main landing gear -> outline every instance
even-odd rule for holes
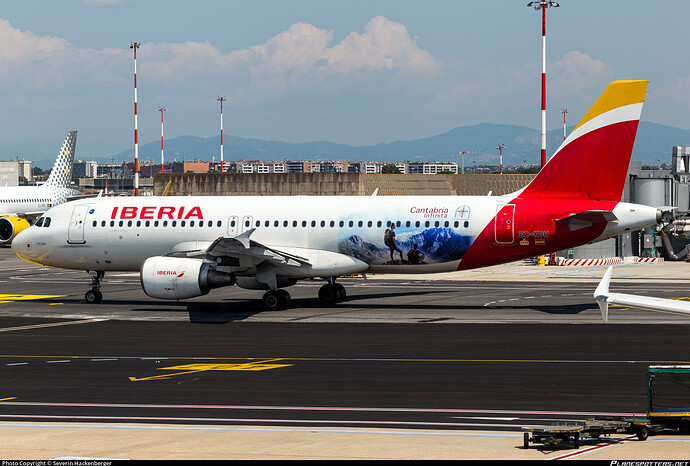
[[[291,302],[291,298],[290,293],[283,289],[279,289],[277,290],[270,290],[265,293],[262,298],[262,304],[265,310],[273,311],[287,308]]]
[[[320,288],[318,294],[320,302],[325,305],[334,305],[343,302],[346,298],[346,291],[343,285],[336,283],[334,278],[329,278],[327,283]],[[278,289],[276,290],[270,290],[265,293],[262,298],[262,305],[265,310],[274,311],[288,308],[291,302],[291,296],[285,289]]]
[[[99,271],[93,272],[89,271],[92,277],[91,290],[87,291],[85,295],[85,299],[86,303],[91,304],[97,304],[101,302],[103,296],[100,290],[100,283],[104,276],[104,271]]]

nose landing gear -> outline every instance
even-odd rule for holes
[[[91,304],[97,304],[101,302],[103,296],[100,290],[100,283],[104,276],[104,271],[98,271],[94,272],[92,271],[87,272],[91,275],[92,279],[91,286],[91,290],[87,291],[85,295],[85,299],[86,303]]]

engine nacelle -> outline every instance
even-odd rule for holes
[[[26,219],[18,217],[0,217],[0,244],[6,244],[11,242],[17,234],[30,226],[30,223]]]
[[[157,256],[147,259],[142,265],[140,277],[142,288],[147,295],[154,298],[175,300],[191,298],[205,295],[212,289],[225,286],[232,286],[235,282],[234,274],[217,271],[215,267],[215,262],[197,259]]]

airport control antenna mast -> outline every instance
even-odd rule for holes
[[[502,171],[503,165],[503,161],[502,152],[505,147],[505,145],[503,144],[499,144],[496,149],[500,150],[499,151],[499,173],[501,174],[504,172]]]
[[[566,113],[568,112],[567,109],[562,109],[563,117],[563,138],[565,142],[566,136]]]
[[[161,174],[164,173],[164,137],[163,139],[164,131],[163,112],[167,110],[165,107],[161,107],[157,109],[161,112]]]
[[[542,10],[542,72],[541,95],[541,111],[542,115],[541,124],[541,168],[546,164],[546,9],[549,7],[557,7],[561,6],[557,2],[550,0],[540,0],[538,1],[533,1],[528,3],[527,6],[533,6],[535,10]]]
[[[130,46],[134,51],[134,132],[135,154],[134,168],[135,172],[134,179],[134,195],[139,196],[139,175],[138,152],[138,139],[137,116],[137,82],[136,59],[136,50],[140,47],[140,43],[132,42]]]
[[[224,171],[223,146],[223,109],[222,111],[223,105],[223,101],[227,101],[228,99],[222,96],[218,96],[217,99],[220,103],[220,139],[221,143],[220,147],[221,167],[221,173],[225,172]]]

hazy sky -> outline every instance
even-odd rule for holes
[[[160,140],[160,106],[165,106],[165,138],[187,135],[206,137],[220,134],[218,95],[224,95],[224,134],[293,142],[320,141],[364,145],[433,136],[457,127],[489,122],[540,128],[541,13],[526,6],[527,0],[433,0],[428,2],[405,0],[185,0],[0,0],[0,142],[5,147],[36,148],[52,159],[67,130],[78,129],[77,158],[104,157],[133,147],[133,57],[130,42],[141,42],[137,55],[139,144]],[[572,128],[610,81],[618,79],[650,79],[643,120],[690,129],[690,63],[688,59],[690,0],[561,0],[561,7],[547,9],[548,130],[562,127],[562,108],[567,108],[568,127]]]

